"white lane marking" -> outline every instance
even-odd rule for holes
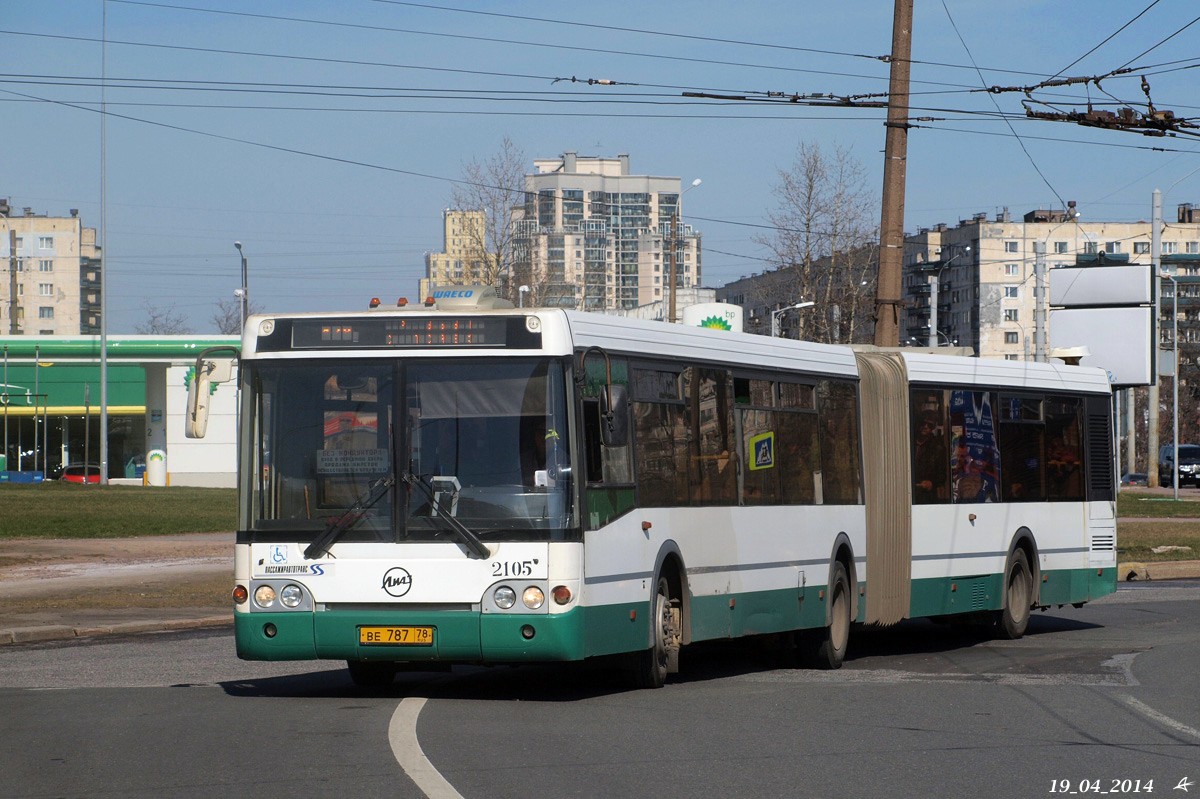
[[[1200,739],[1200,730],[1195,729],[1157,711],[1133,697],[1124,696],[1120,698],[1134,710],[1170,729],[1196,739]]]
[[[464,799],[436,769],[424,754],[417,737],[417,722],[419,714],[426,702],[426,698],[404,698],[398,706],[389,723],[388,736],[394,756],[401,767],[428,799]]]
[[[739,676],[731,679],[760,683],[846,684],[953,683],[967,683],[1032,686],[1081,685],[1099,687],[1130,687],[1129,677],[1124,673],[1070,673],[1050,674],[944,673],[917,672],[881,669],[865,671],[851,670],[843,668],[835,672],[799,671],[780,670]]]

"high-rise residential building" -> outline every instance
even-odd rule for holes
[[[496,255],[487,251],[486,220],[483,211],[445,209],[443,213],[443,251],[427,253],[425,258],[426,276],[420,282],[420,298],[428,297],[434,287],[452,285],[491,285],[497,281]]]
[[[513,210],[513,258],[510,295],[520,286],[528,286],[529,304],[597,311],[632,308],[669,299],[670,251],[674,245],[676,285],[681,288],[697,286],[701,278],[700,234],[682,220],[680,178],[630,174],[629,155],[612,158],[580,157],[569,151],[559,158],[534,160],[534,173],[525,176],[525,206]]]
[[[1151,263],[1151,226],[1148,221],[1130,222],[1083,221],[1072,203],[1066,211],[1033,210],[1017,222],[1005,211],[989,219],[987,214],[978,214],[951,227],[942,223],[906,237],[904,276],[905,304],[900,326],[902,343],[924,346],[936,336],[939,343],[972,347],[980,356],[1022,360],[1045,359],[1048,346],[1048,271],[1062,266]],[[1164,225],[1162,233],[1162,269],[1179,277],[1181,341],[1197,339],[1195,299],[1200,295],[1200,216],[1188,205],[1180,205],[1176,222]],[[1169,337],[1170,321],[1159,327]]]
[[[0,323],[0,334],[49,335],[95,334],[100,332],[100,249],[96,244],[96,229],[83,227],[75,209],[68,218],[36,215],[30,207],[19,214],[6,213],[0,216]],[[0,211],[8,208],[7,202],[0,200]],[[11,246],[15,241],[15,257]]]

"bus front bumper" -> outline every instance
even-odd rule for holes
[[[295,660],[324,659],[446,663],[507,663],[581,660],[584,656],[584,633],[580,608],[557,614],[486,614],[473,611],[405,611],[235,612],[235,635],[238,657],[247,660]],[[432,628],[432,641],[413,644],[362,643],[361,628]]]

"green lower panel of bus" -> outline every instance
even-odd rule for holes
[[[1003,593],[1003,574],[914,580],[911,587],[910,615],[914,618],[958,614],[1001,609]],[[1085,602],[1112,593],[1116,590],[1116,568],[1042,571],[1039,589],[1039,603],[1043,605],[1055,605]]]
[[[691,596],[687,606],[692,641],[712,640],[758,634],[776,633],[825,626],[826,604],[824,600],[824,585],[727,595]],[[649,602],[594,607],[586,608],[587,656],[595,656],[634,651],[648,647],[648,624]],[[865,606],[859,602],[859,621]]]
[[[558,615],[485,614],[469,611],[336,611],[285,613],[235,613],[235,637],[239,658],[252,660],[354,659],[423,662],[489,663],[576,660],[584,658],[583,610],[578,609]],[[364,627],[384,630],[432,628],[432,634],[415,644],[362,643],[364,639],[381,637],[361,634]]]

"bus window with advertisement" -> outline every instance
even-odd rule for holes
[[[678,667],[680,653],[697,641],[769,634],[819,667],[836,668],[844,660],[855,623],[890,624],[905,618],[962,616],[988,621],[1002,637],[1021,637],[1034,608],[1085,602],[1116,590],[1111,391],[1101,370],[1043,364],[998,362],[910,351],[869,351],[560,310],[518,309],[468,287],[429,305],[334,315],[254,316],[247,323],[239,367],[242,401],[234,604],[237,651],[243,659],[343,659],[358,685],[387,685],[399,668],[576,660],[615,655],[638,686],[659,687]]]

